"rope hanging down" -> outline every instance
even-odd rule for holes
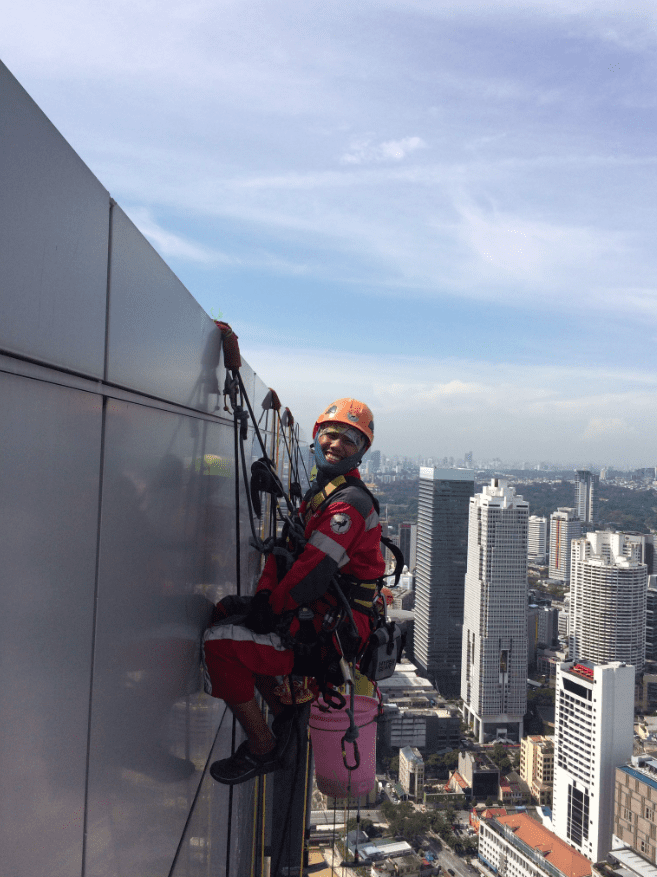
[[[226,367],[226,376],[223,392],[225,402],[223,410],[232,411],[236,425],[235,430],[239,437],[239,454],[248,507],[251,532],[250,544],[263,554],[271,551],[276,535],[276,525],[279,521],[287,525],[297,536],[302,537],[298,526],[295,522],[296,506],[285,490],[272,460],[267,451],[265,443],[240,373],[241,359],[236,335],[228,324],[218,321],[214,321],[222,333],[224,348],[224,363]],[[273,517],[271,534],[265,541],[255,532],[254,517],[261,518],[262,512],[259,495],[262,491],[273,495],[272,512]],[[251,465],[251,478],[248,477],[245,444],[248,438],[249,418],[262,453],[262,457]],[[280,420],[280,402],[275,391],[269,390],[262,407],[275,410]],[[284,437],[285,446],[290,466],[298,471],[292,453],[292,449]],[[285,513],[280,509],[279,499],[285,503]],[[299,456],[300,450],[295,448],[295,454]],[[300,487],[298,491],[294,491],[300,499]]]
[[[285,490],[277,472],[276,465],[267,452],[261,431],[257,422],[240,373],[241,359],[237,337],[229,325],[220,321],[215,321],[222,334],[226,372],[224,387],[224,410],[232,412],[234,418],[236,493],[236,503],[239,503],[239,472],[241,468],[248,508],[251,531],[250,544],[261,552],[271,550],[276,536],[277,522],[283,522],[301,538],[304,534],[295,520],[297,507]],[[302,458],[299,442],[299,431],[294,432],[294,420],[289,409],[285,409],[284,420],[280,415],[281,404],[275,391],[270,389],[262,404],[265,411],[272,410],[276,412],[279,427],[284,443],[290,468],[290,474],[296,483],[299,479],[298,461]],[[259,492],[266,492],[272,495],[270,529],[270,536],[263,540],[256,532],[254,518],[262,515]],[[248,439],[249,418],[263,456],[251,465],[251,478],[248,477],[245,444]],[[283,840],[279,847],[278,861],[274,863],[274,873],[278,873],[285,845]],[[296,499],[301,500],[301,488],[292,483],[290,492]],[[296,763],[292,786],[296,787],[302,765]],[[290,737],[295,732],[301,740],[301,731],[294,721],[289,730]],[[290,828],[289,814],[292,803],[291,797],[288,803],[288,817],[285,821],[286,831]],[[291,685],[291,704],[296,705],[295,688]],[[306,762],[306,784],[308,780],[309,761],[307,757]],[[280,509],[279,499],[285,502],[285,513]],[[290,430],[289,443],[285,434],[286,427]],[[229,801],[232,806],[232,787],[231,787]],[[239,568],[239,539],[237,563]],[[303,838],[300,856],[303,857]]]

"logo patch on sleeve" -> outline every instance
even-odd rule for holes
[[[330,526],[333,532],[339,535],[344,534],[350,529],[352,523],[349,515],[345,513],[338,513],[333,515],[330,521]]]

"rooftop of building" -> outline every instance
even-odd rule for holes
[[[601,672],[605,670],[618,670],[630,666],[621,661],[612,661],[602,664],[597,664],[588,660],[580,660],[572,663],[567,662],[561,665],[562,673],[577,677],[582,680],[592,683],[594,682],[595,674],[596,669]]]
[[[461,775],[458,771],[454,771],[451,776],[450,780],[455,782],[464,790],[469,788],[469,785],[465,779]],[[445,786],[446,790],[449,786],[449,781]]]
[[[488,756],[485,752],[477,752],[467,751],[460,754],[460,756],[473,762],[473,768],[478,771],[500,772],[497,766]]]
[[[480,494],[476,494],[470,502],[475,501],[477,505],[493,506],[505,509],[528,508],[528,502],[525,501],[522,496],[515,493],[515,488],[509,485],[508,480],[504,478],[492,478],[489,485],[484,485]]]
[[[638,764],[623,765],[617,768],[631,777],[640,781],[654,789],[657,790],[657,759],[650,757],[641,757],[636,760]]]
[[[588,877],[591,873],[592,866],[590,861],[538,822],[525,813],[517,813],[512,815],[497,817],[493,821],[511,830],[516,838],[521,841],[532,850],[539,853],[544,859],[558,869],[566,877]]]
[[[408,746],[406,746],[400,749],[400,754],[403,754],[404,758],[408,761],[418,764],[423,764],[424,762],[421,754],[417,748]]]
[[[488,808],[484,808],[479,815],[482,818],[497,818],[508,815],[508,809],[503,807]]]
[[[426,707],[408,706],[396,699],[393,702],[384,702],[384,711],[388,711],[395,710],[399,712],[399,715],[405,718],[422,717],[436,717],[444,719],[459,719],[452,712],[444,708],[427,706]]]
[[[358,848],[360,858],[378,859],[376,858],[405,856],[413,854],[413,849],[409,843],[405,841],[396,841],[390,838],[370,839],[366,837],[362,844],[359,837]],[[349,845],[352,849],[356,841],[350,841]]]
[[[609,863],[599,863],[595,868],[601,873],[607,877],[637,877],[657,877],[657,866],[646,859],[635,850],[630,847],[613,850],[608,854]]]
[[[544,749],[554,748],[554,737],[546,735],[529,735],[526,739],[539,748]]]
[[[398,664],[394,674],[390,677],[377,683],[380,689],[384,690],[392,688],[406,688],[419,691],[434,692],[435,699],[440,697],[428,679],[418,675],[417,667],[404,657]]]
[[[593,681],[594,675],[594,667],[593,663],[585,661],[579,661],[571,665],[573,666],[564,668],[564,671],[572,675],[577,676],[588,681]]]
[[[474,482],[475,474],[474,469],[469,469],[426,467],[420,467],[419,477],[424,480],[430,480],[465,481]]]

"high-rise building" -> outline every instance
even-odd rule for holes
[[[461,688],[465,721],[472,725],[480,743],[503,736],[519,741],[522,737],[523,717],[526,711],[527,647],[527,539],[528,503],[503,479],[493,478],[490,484],[470,500],[467,567],[465,591]]]
[[[654,534],[644,534],[632,532],[625,533],[627,543],[633,546],[632,551],[635,559],[646,565],[649,577],[654,571]]]
[[[646,616],[646,647],[645,656],[647,662],[653,662],[657,661],[657,575],[649,575],[647,593]]]
[[[531,515],[528,520],[528,557],[529,561],[539,564],[545,563],[547,558],[547,518],[535,516]]]
[[[424,762],[421,754],[418,749],[414,747],[407,746],[400,749],[399,754],[399,780],[407,796],[415,800],[421,800],[423,795],[424,787]]]
[[[571,541],[581,536],[582,530],[582,524],[574,508],[558,508],[550,517],[550,541],[549,564],[549,578],[569,584],[570,579]]]
[[[551,648],[558,644],[559,628],[558,630],[559,614],[558,609],[550,606],[540,606],[529,604],[527,614],[528,660],[528,666],[536,661],[538,648]]]
[[[371,463],[371,468],[372,472],[377,472],[381,467],[381,450],[374,450],[369,452],[369,460]]]
[[[570,593],[564,595],[563,605],[559,609],[558,632],[559,638],[568,638],[570,627]]]
[[[572,660],[587,659],[599,664],[618,661],[633,665],[638,673],[642,673],[645,660],[646,632],[647,566],[638,559],[641,555],[641,545],[622,533],[597,531],[572,542],[570,593],[571,602],[570,619],[570,649],[569,656]]]
[[[417,562],[417,525],[409,522],[400,523],[399,540],[399,546],[404,557],[404,563],[411,572],[416,568]]]
[[[552,800],[554,769],[554,742],[553,737],[532,735],[522,739],[520,757],[520,775],[530,788],[533,799],[540,805],[551,806]]]
[[[599,495],[599,476],[588,470],[580,470],[576,472],[575,483],[575,511],[578,517],[582,522],[591,523],[595,522],[598,517]]]
[[[458,696],[460,686],[464,588],[467,552],[469,502],[474,493],[474,470],[420,467],[416,578],[416,594],[414,636],[414,658],[420,672],[428,676],[443,696]]]
[[[593,862],[603,860],[611,846],[613,819],[614,769],[628,761],[632,753],[633,737],[634,666],[616,662],[601,665],[586,661],[577,662],[569,661],[559,665],[557,673],[555,721],[555,757],[553,803],[553,828],[558,835]]]

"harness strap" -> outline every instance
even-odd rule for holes
[[[306,524],[310,518],[329,497],[337,490],[348,484],[347,479],[341,475],[331,481],[315,494],[309,502],[304,515],[304,524]]]
[[[380,580],[365,581],[356,579],[347,579],[341,576],[341,584],[347,584],[346,595],[347,599],[350,605],[360,611],[372,614],[374,601],[380,586]]]

